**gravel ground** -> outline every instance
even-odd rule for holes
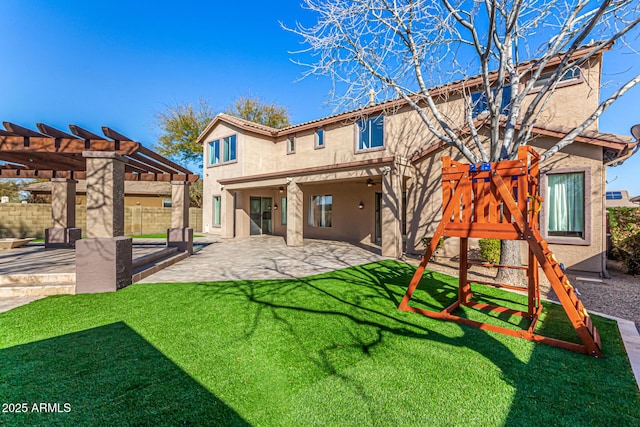
[[[633,321],[640,331],[640,277],[625,274],[620,264],[613,261],[608,261],[608,269],[611,279],[599,279],[595,276],[587,274],[568,274],[571,284],[579,290],[581,300],[588,310],[605,314]],[[457,277],[459,271],[457,261],[438,258],[428,263],[427,268]],[[474,266],[469,271],[469,279],[492,281],[496,273],[496,269]],[[545,275],[541,272],[540,277],[541,294],[544,299],[558,301]],[[419,260],[413,259],[406,260],[413,264],[417,264]],[[595,279],[601,281],[581,280],[585,278]]]

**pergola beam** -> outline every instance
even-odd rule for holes
[[[22,165],[28,169],[51,169],[74,170],[84,170],[84,164],[82,160],[69,156],[57,156],[54,154],[46,154],[34,152],[30,153],[0,153],[0,158],[3,160]]]
[[[0,178],[41,178],[45,179],[58,178],[72,178],[78,180],[86,179],[86,171],[39,169],[4,168],[0,167]],[[140,181],[149,182],[153,181],[166,182],[177,181],[194,182],[199,179],[198,175],[191,174],[187,175],[183,174],[163,174],[141,173],[125,173],[125,181]]]
[[[125,158],[125,179],[133,181],[171,181],[194,182],[200,178],[187,169],[141,145],[122,134],[106,126],[102,127],[103,137],[76,125],[70,125],[71,134],[42,123],[36,125],[39,132],[8,122],[3,122],[5,130],[0,129],[0,160],[11,163],[0,168],[0,178],[64,178],[85,179],[87,163],[82,153],[92,151],[117,153]]]
[[[88,140],[104,140],[104,138],[87,130],[76,125],[71,124],[69,127],[71,131],[74,135],[78,136],[83,139]]]
[[[25,137],[45,137],[47,136],[40,133],[24,127],[14,124],[10,122],[3,122],[5,129],[13,134]]]
[[[191,174],[191,172],[185,168],[162,156],[150,150],[143,146],[140,146],[139,153],[144,155],[150,158],[166,165],[174,169],[179,172],[186,174]]]
[[[121,142],[118,150],[114,150],[114,142],[102,139],[94,140],[89,140],[62,138],[58,138],[54,139],[46,136],[36,137],[8,136],[0,135],[0,151],[27,152],[66,153],[82,154],[83,151],[114,151],[122,155],[129,155],[137,151],[140,144],[136,142]]]
[[[59,139],[79,139],[75,137],[75,136],[65,132],[52,127],[43,123],[37,123],[36,126],[40,132],[46,135]]]
[[[103,132],[106,137],[117,141],[131,141],[133,140],[112,129],[106,126],[103,126],[102,129]]]

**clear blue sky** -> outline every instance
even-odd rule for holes
[[[244,1],[239,3],[189,0],[171,1],[3,0],[2,5],[3,22],[0,28],[0,49],[3,59],[0,69],[0,119],[33,128],[37,121],[65,130],[71,122],[98,133],[105,124],[151,147],[159,134],[154,127],[154,113],[164,111],[166,104],[196,102],[199,98],[208,99],[210,106],[217,110],[225,109],[238,96],[252,94],[287,107],[294,124],[322,117],[333,112],[327,104],[330,80],[313,78],[299,81],[303,68],[292,63],[289,52],[301,48],[299,37],[280,29],[279,20],[291,25],[297,20],[308,23],[312,17],[300,8],[300,0]],[[640,88],[637,87],[606,112],[600,122],[600,131],[627,135],[632,124],[640,123]],[[640,153],[620,167],[608,168],[609,189],[628,189],[632,195],[640,195]],[[605,55],[605,79],[620,79],[620,71],[639,70],[638,56],[624,56],[612,52]]]

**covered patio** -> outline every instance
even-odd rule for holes
[[[189,226],[189,184],[200,178],[183,167],[161,156],[109,127],[102,127],[103,137],[75,125],[69,125],[70,134],[42,123],[37,124],[38,132],[9,122],[3,122],[5,130],[0,130],[0,178],[24,178],[49,179],[52,183],[52,198],[51,227],[45,231],[45,248],[63,248],[74,249],[76,285],[76,293],[115,291],[132,283],[133,259],[132,239],[124,236],[124,181],[166,181],[172,184],[172,212],[171,227],[167,231],[166,246],[187,256],[193,251],[193,230]],[[84,232],[75,225],[75,191],[78,178],[87,181],[87,226]]]
[[[404,209],[403,197],[410,172],[403,164],[393,157],[383,158],[275,173],[220,179],[221,189],[219,227],[223,238],[243,238],[258,234],[272,234],[284,237],[288,246],[302,246],[304,239],[315,239],[345,241],[354,243],[379,245],[384,256],[399,258],[403,252],[403,233]],[[266,213],[270,221],[265,225],[259,223]],[[254,201],[257,208],[262,207],[262,211],[254,212]],[[268,201],[265,209],[264,198]]]

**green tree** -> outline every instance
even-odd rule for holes
[[[214,111],[210,108],[206,100],[199,100],[197,105],[189,104],[184,105],[176,103],[167,106],[167,111],[155,115],[156,127],[162,131],[154,148],[159,154],[169,157],[182,164],[202,164],[203,146],[197,142],[198,137],[215,117]],[[281,128],[289,125],[289,121],[287,109],[274,103],[265,103],[256,97],[248,96],[242,96],[231,104],[226,113],[243,119],[275,128]],[[191,206],[202,207],[202,181],[192,184],[190,190]]]
[[[22,199],[20,192],[20,188],[16,180],[10,179],[0,179],[0,196],[7,197],[9,198],[9,202],[15,203],[21,201]]]
[[[0,196],[4,197],[8,197],[10,203],[19,203],[24,200],[28,199],[28,193],[22,191],[21,187],[25,184],[28,184],[32,182],[36,182],[36,180],[10,179],[0,179]]]
[[[156,127],[160,129],[161,133],[157,143],[153,148],[160,154],[171,158],[180,163],[202,163],[202,146],[196,140],[216,115],[205,100],[199,100],[197,105],[175,103],[167,106],[166,111],[155,115]],[[267,103],[254,96],[241,96],[227,108],[226,113],[243,119],[275,128],[289,127],[289,119],[287,109],[274,103]]]
[[[290,125],[287,109],[274,103],[267,103],[254,96],[242,96],[232,103],[232,104],[225,112],[233,116],[274,128],[278,129],[286,127]]]
[[[202,146],[197,143],[197,138],[213,119],[215,115],[213,111],[204,100],[199,100],[197,106],[190,104],[184,105],[176,103],[167,106],[167,111],[155,115],[156,125],[162,132],[154,148],[158,153],[183,163],[200,163],[202,159]]]

